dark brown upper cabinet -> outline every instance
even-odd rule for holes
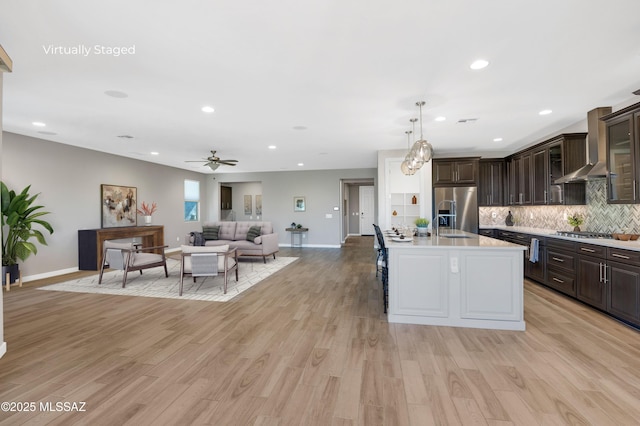
[[[479,206],[504,206],[505,181],[505,161],[502,159],[482,159],[479,163],[479,177],[478,186]]]
[[[563,134],[542,143],[531,149],[532,165],[532,205],[566,205],[585,204],[585,182],[558,184],[554,183],[557,179],[582,167],[586,161],[586,133],[573,133],[571,134]]]
[[[640,181],[640,171],[637,164],[640,159],[640,103],[602,117],[606,124],[607,140],[607,199],[610,204],[634,204],[640,202],[640,190],[638,182]]]
[[[474,186],[478,184],[479,174],[479,158],[475,157],[473,158],[437,159],[433,159],[433,186]]]
[[[531,173],[531,152],[524,152],[511,156],[508,160],[508,168],[509,172],[508,177],[509,189],[507,201],[509,205],[531,205],[532,201],[531,192],[532,194]]]

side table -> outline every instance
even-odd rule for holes
[[[291,247],[295,247],[294,242],[294,237],[297,233],[299,241],[299,245],[297,247],[302,247],[302,243],[303,233],[309,232],[309,228],[286,228],[286,232],[287,231],[291,233]]]

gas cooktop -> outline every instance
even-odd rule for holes
[[[556,231],[556,235],[561,236],[576,238],[590,238],[609,239],[613,238],[612,234],[602,233],[597,232],[579,231],[580,232],[572,231]]]

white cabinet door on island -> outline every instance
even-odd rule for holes
[[[485,237],[458,231],[455,237],[440,236],[417,238],[407,242],[397,242],[387,239],[386,243],[389,253],[389,305],[388,322],[463,327],[511,330],[525,330],[523,306],[523,251],[525,247]]]

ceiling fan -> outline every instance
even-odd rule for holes
[[[214,171],[221,165],[235,166],[238,160],[223,160],[218,157],[215,150],[211,150],[211,155],[205,159],[199,160],[188,160],[185,162],[203,162],[205,165],[210,167]]]

